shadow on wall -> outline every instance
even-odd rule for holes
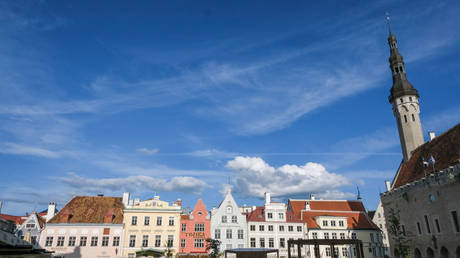
[[[77,246],[72,253],[64,253],[53,256],[55,258],[81,258],[81,251],[79,246]]]

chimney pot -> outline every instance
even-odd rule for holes
[[[390,191],[391,189],[391,184],[389,180],[385,180],[386,191]]]
[[[431,131],[429,133],[429,138],[431,142],[435,137],[436,137],[435,132]]]

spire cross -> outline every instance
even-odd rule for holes
[[[390,23],[390,15],[387,11],[386,13],[386,18],[389,31],[389,34],[392,35]]]

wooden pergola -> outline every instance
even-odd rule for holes
[[[279,250],[277,249],[263,248],[237,248],[235,249],[225,250],[225,258],[227,258],[227,253],[235,253],[237,258],[266,258],[268,253],[275,253],[277,254],[277,258],[279,258]]]
[[[301,249],[303,245],[314,245],[314,250],[315,258],[320,258],[320,253],[319,246],[324,245],[329,246],[331,250],[331,258],[337,258],[335,254],[335,245],[355,245],[357,253],[357,258],[364,258],[363,248],[362,241],[357,239],[299,239],[295,240],[291,239],[287,241],[288,253],[288,258],[293,258],[291,255],[291,247],[297,244],[298,256],[296,257],[301,258]]]

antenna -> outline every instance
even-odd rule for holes
[[[390,23],[390,16],[389,12],[386,12],[385,15],[386,15],[386,19],[389,31],[389,34],[392,35]]]

